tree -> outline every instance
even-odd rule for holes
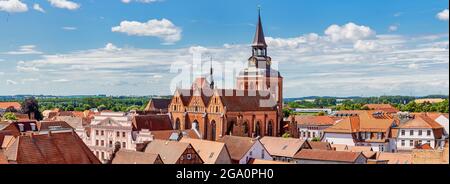
[[[32,97],[25,99],[25,100],[22,104],[22,109],[25,114],[28,114],[28,118],[31,119],[35,118],[34,119],[39,121],[43,120],[43,116],[41,112],[39,110],[39,106],[38,101],[33,97]],[[31,116],[34,115],[34,117]]]
[[[291,135],[289,133],[285,133],[285,135],[284,133],[282,137],[285,138],[291,138]]]
[[[7,120],[8,122],[8,120],[13,121],[18,120],[18,119],[15,114],[11,112],[8,112],[3,115],[3,120]]]
[[[318,137],[315,137],[310,141],[315,142],[320,142],[322,140]]]
[[[323,111],[322,111],[318,113],[317,116],[325,116],[327,114]]]

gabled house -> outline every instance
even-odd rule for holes
[[[396,146],[399,151],[410,151],[418,146],[421,146],[425,144],[429,144],[433,149],[443,149],[445,142],[444,128],[438,123],[425,114],[413,114],[412,118],[404,123],[403,123],[396,127],[393,135],[396,139]]]
[[[204,162],[204,164],[231,164],[232,162],[229,151],[228,151],[227,147],[224,143],[220,142],[215,142],[206,140],[196,139],[192,139],[183,137],[180,141],[180,142],[187,143],[191,144],[196,151],[202,159]]]
[[[192,145],[188,143],[172,141],[157,140],[153,140],[146,146],[145,151],[147,153],[160,155],[162,161],[166,164],[203,164],[204,162],[200,156]]]
[[[232,162],[235,164],[247,164],[251,159],[266,160],[273,160],[269,153],[260,141],[259,139],[249,138],[250,137],[229,136],[225,136],[217,141],[225,143],[231,156]]]
[[[276,161],[289,162],[293,162],[294,160],[294,156],[300,151],[304,149],[311,149],[311,147],[307,141],[293,138],[271,137],[268,136],[264,137],[260,140],[263,145],[269,153],[275,162]]]
[[[393,127],[397,126],[398,122],[393,116],[394,115],[381,111],[339,111],[335,116],[343,117],[344,118],[334,125],[324,130],[324,136],[322,139],[323,142],[328,142],[332,144],[344,144],[350,146],[368,146],[372,147],[373,151],[390,152],[396,152],[395,139],[394,141],[391,135],[391,131]]]

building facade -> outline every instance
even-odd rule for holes
[[[205,78],[200,78],[192,85],[192,89],[176,89],[168,110],[172,120],[174,129],[179,130],[183,130],[194,129],[203,139],[212,140],[217,140],[226,135],[243,136],[248,137],[279,136],[281,133],[280,125],[282,120],[282,84],[283,80],[278,71],[272,69],[271,63],[271,59],[267,54],[267,45],[265,41],[262,27],[261,18],[259,17],[258,24],[252,48],[252,55],[248,61],[248,66],[241,72],[237,78],[237,89],[215,89],[212,77],[210,82],[208,83]]]

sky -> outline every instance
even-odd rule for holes
[[[269,53],[284,79],[284,97],[319,96],[360,96],[449,94],[449,16],[447,0],[277,0],[95,0],[0,0],[0,95],[34,94],[63,95],[105,94],[110,95],[171,95],[171,82],[178,76],[176,63],[192,63],[194,50],[203,53],[202,61],[208,61],[212,56],[214,69],[224,67],[228,61],[245,63],[251,54],[251,45],[257,20],[257,6],[261,7],[261,13]],[[223,78],[218,71],[215,76],[219,83]]]

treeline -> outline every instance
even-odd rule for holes
[[[65,111],[82,111],[91,109],[96,108],[101,111],[102,110],[121,111],[126,112],[132,110],[144,110],[150,98],[148,97],[88,97],[86,98],[52,98],[38,99],[40,111],[49,110],[53,109],[58,108]]]
[[[422,97],[421,98],[406,96],[385,96],[377,97],[357,98],[341,100],[337,98],[331,97],[321,98],[317,98],[313,101],[306,101],[288,102],[287,104],[289,108],[330,108],[336,110],[370,110],[364,107],[364,105],[369,104],[390,104],[395,107],[401,111],[416,112],[434,112],[449,113],[449,103],[448,96],[436,95],[432,96]],[[442,98],[447,100],[439,103],[415,103],[415,100],[425,98]]]

